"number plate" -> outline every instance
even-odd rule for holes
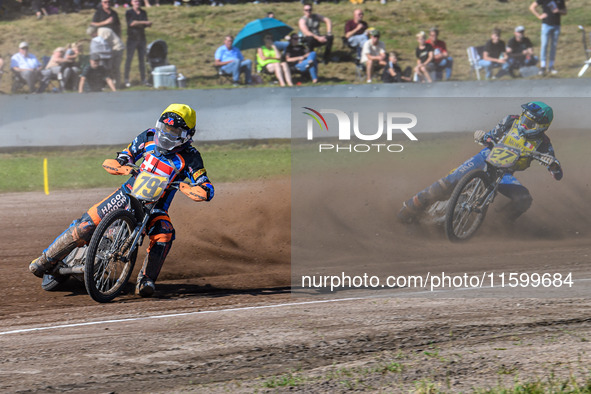
[[[168,178],[160,176],[147,172],[142,172],[136,177],[131,194],[139,199],[149,201],[155,201],[159,199],[165,190],[168,183]]]
[[[521,151],[507,146],[497,146],[492,149],[487,158],[487,162],[488,162],[497,167],[504,168],[513,166],[520,156]]]

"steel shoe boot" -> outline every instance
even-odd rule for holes
[[[155,285],[153,281],[146,277],[142,277],[138,282],[136,286],[136,294],[142,297],[151,297],[154,293],[155,289]]]
[[[32,261],[29,265],[29,271],[33,273],[36,276],[42,278],[47,271],[53,268],[54,264],[46,259],[44,255],[37,258]]]

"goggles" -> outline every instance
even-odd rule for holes
[[[185,130],[177,127],[173,127],[158,121],[155,128],[157,132],[155,140],[156,146],[165,150],[170,150],[185,143],[188,139],[188,132]]]

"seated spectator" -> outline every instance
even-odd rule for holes
[[[379,30],[369,30],[370,39],[366,41],[362,49],[361,55],[360,64],[365,67],[367,79],[367,83],[371,83],[372,79],[373,73],[386,65],[386,57],[385,44],[379,40],[380,36]]]
[[[100,65],[100,58],[98,54],[92,54],[90,57],[89,65],[85,66],[80,76],[78,91],[79,93],[90,92],[100,92],[106,85],[113,91],[117,91],[112,79],[109,76],[108,70],[102,65]]]
[[[426,43],[426,36],[425,32],[421,31],[416,36],[418,44],[416,51],[417,64],[414,70],[419,80],[423,82],[426,81],[430,83],[433,81],[430,75],[430,69],[434,68],[433,61],[433,48],[430,44]]]
[[[387,83],[408,82],[412,81],[410,74],[413,72],[410,66],[406,67],[404,73],[398,63],[398,58],[396,52],[390,52],[388,56],[388,61],[382,75],[382,82]]]
[[[0,81],[1,81],[3,73],[4,73],[3,68],[4,66],[4,62],[1,56],[0,58]]]
[[[354,12],[354,18],[346,22],[345,27],[345,38],[347,39],[349,46],[356,49],[357,53],[357,59],[359,59],[361,55],[361,51],[365,43],[368,39],[366,32],[368,25],[363,19],[364,12],[360,9],[356,9]]]
[[[291,67],[293,67],[301,73],[308,73],[313,83],[318,83],[318,65],[316,51],[309,51],[305,46],[301,44],[299,34],[293,33],[290,37],[290,43],[286,50],[286,60]]]
[[[29,87],[29,93],[42,92],[41,85],[39,91],[36,91],[37,82],[41,80],[41,70],[42,66],[37,57],[29,52],[28,43],[22,41],[19,45],[19,52],[15,54],[11,57],[11,69],[15,72],[19,74]]]
[[[65,56],[65,60],[62,64],[62,88],[65,90],[73,90],[78,88],[78,81],[81,70],[80,65],[80,57],[82,54],[82,44],[79,42],[70,44],[66,47]]]
[[[311,4],[304,4],[304,16],[301,17],[298,24],[300,30],[304,36],[305,43],[310,51],[314,51],[316,47],[325,46],[323,58],[325,65],[330,62],[331,53],[333,42],[332,27],[332,23],[330,19],[321,15],[312,13],[313,8]],[[321,35],[319,31],[320,23],[325,23],[326,27],[326,35]]]
[[[93,40],[97,37],[102,38],[108,45],[111,48],[109,60],[104,64],[110,72],[110,77],[114,80],[116,84],[122,85],[121,72],[120,68],[122,63],[125,46],[120,37],[116,35],[114,31],[107,27],[101,27],[97,28],[93,26],[89,26],[86,33],[91,36]],[[91,48],[93,43],[91,40]],[[103,57],[102,53],[100,57]]]
[[[252,82],[251,75],[252,61],[249,59],[245,59],[240,50],[232,45],[233,43],[233,37],[229,35],[224,38],[224,44],[217,49],[214,56],[215,57],[214,64],[216,67],[220,67],[221,71],[228,74],[231,74],[235,85],[239,84],[240,78],[240,74],[244,72],[245,78],[245,83],[249,86]]]
[[[447,51],[446,44],[443,40],[438,40],[439,33],[438,28],[432,27],[429,34],[429,39],[425,42],[433,47],[433,62],[435,70],[435,74],[436,80],[443,80],[442,73],[445,69],[445,79],[448,80],[451,78],[453,63],[453,58],[449,55]]]
[[[522,67],[527,66],[535,66],[539,59],[534,55],[533,46],[529,38],[524,35],[525,29],[523,26],[517,26],[514,31],[514,36],[507,42],[506,52],[508,56],[509,70],[512,76],[514,75],[514,70],[517,70]]]
[[[280,40],[274,41],[274,43],[278,50],[284,55],[286,49],[290,42],[289,41],[289,36],[286,36],[284,40]],[[267,18],[271,18],[275,19],[275,15],[273,11],[269,11],[266,15]]]
[[[257,49],[257,71],[259,72],[265,69],[272,74],[274,73],[279,83],[283,88],[286,85],[293,86],[290,69],[287,63],[281,61],[281,54],[273,43],[272,35],[265,35],[263,39],[263,46]]]
[[[509,73],[509,63],[507,62],[507,58],[505,54],[506,47],[505,42],[500,39],[501,31],[497,28],[492,30],[491,38],[485,45],[483,53],[483,57],[478,64],[486,70],[486,79],[490,79],[491,77],[494,79],[499,78]],[[493,68],[502,68],[495,77],[492,77],[492,72]]]
[[[49,60],[45,67],[41,72],[42,76],[41,84],[45,87],[48,85],[51,80],[60,80],[60,89],[63,89],[62,82],[63,75],[61,71],[62,69],[62,65],[66,62],[65,53],[65,47],[58,47],[53,51],[52,55]]]

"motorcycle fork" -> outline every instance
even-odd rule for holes
[[[131,243],[127,252],[124,257],[125,261],[128,261],[134,250],[143,243],[144,231],[146,227],[150,217],[150,212],[146,212],[144,216],[140,225],[136,227],[129,238]],[[124,249],[125,247],[128,245],[124,245]]]
[[[495,183],[489,186],[487,191],[486,196],[483,201],[479,203],[479,207],[481,210],[491,204],[494,200],[499,185],[502,180],[503,176],[498,176],[495,181]]]

